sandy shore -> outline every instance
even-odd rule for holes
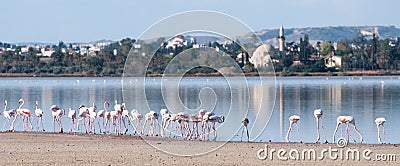
[[[383,165],[400,165],[400,145],[374,145],[362,144],[364,145],[352,144],[340,149],[336,144],[311,144],[289,143],[251,143],[229,142],[218,149],[209,153],[198,156],[190,156],[184,157],[171,155],[156,149],[151,146],[139,137],[127,136],[82,135],[42,133],[0,133],[0,165],[107,165]],[[220,142],[208,142],[194,141],[172,140],[154,138],[153,141],[168,148],[188,151],[191,149],[204,148],[204,146],[217,146],[221,144]],[[360,151],[360,160],[353,161],[351,156],[348,161],[345,154],[342,161],[340,157],[340,150],[344,155],[348,149]],[[316,151],[317,160],[309,160],[307,155],[303,161],[301,153],[305,149],[312,149]],[[282,155],[283,159],[290,157],[289,152],[296,158],[296,151],[299,151],[299,160],[293,160],[289,159],[285,161],[278,159],[278,151],[280,150],[288,152]],[[396,161],[377,161],[377,153],[381,159],[384,155],[388,159],[390,154],[395,154]],[[259,149],[264,149],[267,145],[267,156]],[[338,151],[329,156],[329,149]],[[325,154],[323,159],[318,159],[322,154]],[[363,157],[363,153],[368,153],[365,158]],[[337,155],[339,159],[331,159]],[[258,159],[266,156],[265,160]],[[257,152],[261,152],[259,156]],[[325,148],[327,151],[323,152]]]

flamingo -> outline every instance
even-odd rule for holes
[[[214,142],[217,138],[217,134],[216,127],[215,123],[217,122],[219,123],[223,123],[225,121],[225,117],[222,115],[212,115],[207,117],[207,114],[206,112],[206,116],[207,118],[206,121],[211,123],[211,126],[208,127],[208,136],[211,132],[210,131],[211,127],[214,131],[214,140],[213,138]],[[204,121],[204,118],[203,119]]]
[[[380,118],[376,118],[375,120],[376,126],[377,124],[378,134],[378,143],[381,144],[382,144],[381,138],[380,135],[380,126],[382,126],[382,128],[384,136],[384,142],[383,142],[385,145],[386,141],[386,134],[384,128],[384,124],[386,121],[387,120],[383,117],[378,117]]]
[[[43,114],[43,112],[40,108],[39,110],[38,101],[36,101],[35,106],[35,114],[38,118],[37,123],[37,131],[41,130],[40,129],[40,125],[41,127],[42,125],[43,129],[42,131],[45,131],[43,124],[42,118]]]
[[[12,109],[7,111],[7,100],[4,101],[5,103],[3,114],[4,118],[5,116],[6,121],[4,123],[3,128],[3,132],[6,124],[6,123],[10,123],[10,121],[11,117],[15,117],[16,113],[15,109]]]
[[[14,131],[14,125],[15,121],[18,116],[23,116],[23,120],[21,121],[23,121],[24,131],[26,131],[26,128],[28,126],[28,121],[30,124],[30,128],[31,132],[33,128],[32,126],[32,123],[30,117],[32,113],[30,110],[22,108],[24,104],[24,100],[23,99],[19,99],[20,106],[19,107],[16,111],[17,114],[16,115],[12,123],[10,131]],[[26,117],[27,119],[26,124],[27,126],[25,126],[24,122],[25,120]]]
[[[247,142],[249,142],[249,134],[247,126],[249,123],[249,119],[245,117],[242,121],[242,124],[244,127],[242,131],[242,135],[241,140],[242,141],[244,130],[246,130],[247,138]]]
[[[162,120],[161,127],[162,125],[161,136],[162,137],[166,136],[165,135],[165,131],[167,130],[166,125],[167,127],[167,122],[169,122],[170,117],[171,119],[171,113],[170,115],[167,109],[162,109],[161,108],[160,113]]]
[[[190,117],[190,119],[192,122],[192,129],[190,134],[190,138],[193,138],[194,135],[194,138],[198,138],[199,136],[198,127],[198,123],[202,121],[202,118],[198,116],[197,116],[194,114],[193,113]]]
[[[123,107],[120,103],[119,105],[117,100],[115,100],[114,111],[116,111],[116,119],[118,122],[118,128],[119,128],[118,132],[122,131],[121,130],[122,113]],[[124,127],[126,127],[125,124],[124,122]]]
[[[85,128],[85,132],[88,133],[88,128],[86,118],[90,117],[89,116],[89,112],[88,108],[83,105],[82,104],[79,108],[78,117],[77,115],[78,120],[77,125],[77,129],[80,130],[81,126],[81,121],[84,120],[85,120],[85,124],[84,122]]]
[[[108,101],[105,101],[103,105],[104,109],[105,110],[102,110],[98,111],[97,116],[97,118],[102,118],[103,120],[104,134],[106,133],[106,127],[105,122],[106,116],[105,118],[105,113],[108,112],[107,107],[110,105]],[[99,130],[100,128],[100,134],[101,132],[100,119],[96,122],[98,122]]]
[[[57,122],[60,128],[60,129],[59,133],[63,133],[63,129],[61,119],[64,114],[65,114],[65,110],[63,109],[61,109],[55,105],[52,105],[50,108],[51,112],[52,110],[53,124],[53,132],[55,132],[55,122]]]
[[[322,117],[323,113],[321,109],[317,109],[315,110],[314,111],[314,115],[316,119],[317,128],[316,130],[317,134],[317,138],[316,143],[319,143],[320,139],[319,127],[319,123],[321,123],[321,127],[323,131],[325,139],[325,143],[329,143],[328,142],[326,138],[326,134],[323,126],[322,119]]]
[[[333,135],[333,142],[335,142],[335,136],[339,126],[344,123],[345,125],[346,123],[346,133],[348,137],[347,140],[348,142],[350,135],[349,128],[349,124],[353,124],[355,132],[360,136],[360,143],[362,143],[363,139],[362,135],[361,134],[357,128],[356,129],[355,119],[351,116],[339,116],[337,119],[337,123],[336,128]],[[356,142],[354,138],[352,137],[354,142]]]
[[[134,123],[133,125],[134,131],[133,129],[131,134],[136,134],[139,126],[141,122],[142,118],[143,120],[143,115],[139,113],[136,109],[133,109],[131,112],[131,116],[132,120],[130,120]]]
[[[89,133],[92,133],[92,129],[93,129],[93,133],[95,133],[95,120],[97,115],[96,112],[97,107],[96,106],[94,102],[91,108],[90,106],[88,109],[89,123]]]
[[[183,138],[183,139],[188,137],[189,135],[190,137],[189,121],[189,115],[183,112],[181,112],[177,114],[179,126],[180,126],[181,138]]]
[[[71,109],[72,108],[69,108],[68,117],[71,118],[70,128],[70,132],[74,131],[72,129],[73,127],[75,132],[75,128],[74,124],[76,116],[76,111]]]
[[[126,125],[126,121],[128,121],[128,125],[130,125],[129,111],[126,109],[125,104],[126,103],[122,103],[121,106],[121,110],[122,110],[121,114],[121,118],[124,125],[124,134],[126,134],[128,130],[128,127]]]
[[[119,134],[118,125],[117,126],[118,121],[117,123],[118,117],[118,112],[114,110],[110,112],[110,117],[112,125],[113,123],[114,129],[114,134]]]
[[[208,119],[210,116],[214,116],[215,114],[211,111],[212,112],[207,112],[203,109],[199,111],[199,114],[202,115],[202,123],[201,128],[202,126],[200,137],[202,138],[200,139],[205,139],[206,134],[206,130],[209,126],[208,125],[208,121],[209,123]]]
[[[300,132],[299,127],[297,123],[300,119],[300,116],[296,115],[293,115],[289,117],[290,124],[286,137],[286,141],[289,142],[290,142],[289,136],[292,130],[293,123],[294,124],[296,124],[297,128],[298,136],[300,140],[300,143],[302,143],[300,135]]]
[[[150,123],[149,126],[150,126],[149,129],[149,135],[154,136],[154,130],[156,126],[154,125],[158,124],[158,118],[159,114],[154,111],[151,111],[146,114],[145,115],[145,119],[144,126],[143,126],[141,134],[144,135],[144,131],[146,128],[146,126],[148,122]]]

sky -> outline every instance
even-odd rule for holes
[[[19,42],[35,42],[56,43],[61,40],[65,42],[87,42],[105,39],[114,40],[120,40],[127,37],[137,38],[147,29],[156,22],[173,14],[194,10],[211,10],[227,14],[240,20],[256,31],[264,29],[277,29],[282,25],[287,28],[338,26],[379,25],[392,25],[400,28],[400,19],[397,18],[400,1],[396,0],[273,0],[199,0],[195,1],[191,0],[6,0],[0,2],[1,23],[0,28],[0,41],[12,43]]]

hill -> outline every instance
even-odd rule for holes
[[[336,42],[346,38],[350,40],[360,35],[360,30],[364,31],[373,32],[378,31],[381,40],[382,39],[400,37],[400,29],[393,26],[338,26],[334,27],[333,25],[328,27],[318,27],[296,28],[285,28],[285,37],[287,42],[293,41],[297,41],[306,34],[309,36],[310,40],[318,40],[327,42],[328,41]],[[254,32],[259,36],[262,41],[272,44],[276,44],[277,40],[276,39],[279,33],[279,29],[266,29]],[[247,34],[239,37],[239,38],[244,39],[247,41],[251,41],[251,34]]]

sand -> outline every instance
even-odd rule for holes
[[[399,145],[388,144],[384,145],[356,144],[351,144],[343,148],[339,148],[336,144],[290,143],[259,143],[229,142],[218,149],[209,153],[198,156],[176,156],[157,150],[145,142],[142,138],[135,136],[84,135],[43,133],[24,133],[20,132],[8,133],[0,133],[0,165],[111,165],[400,165],[400,150]],[[198,148],[201,149],[205,146],[216,146],[221,145],[221,142],[187,141],[156,138],[150,138],[159,145],[165,145],[166,148],[177,149],[184,151],[190,151]],[[318,158],[323,150],[333,150],[337,149],[345,154],[348,149],[360,151],[360,160],[353,161],[351,157],[347,161],[344,154],[342,159],[331,159],[328,152],[325,152],[325,158],[320,160]],[[301,154],[304,149],[312,149],[316,151],[317,160],[308,160],[308,156],[303,160],[300,155],[300,160],[295,160],[289,159],[285,161],[279,159],[277,154],[280,149],[287,152],[283,157],[289,157],[289,151],[295,157],[297,149]],[[381,157],[385,155],[387,159],[390,154],[394,154],[397,161],[376,161],[376,153]],[[263,152],[259,149],[265,149],[266,145],[269,154],[274,150],[272,157],[268,155],[264,161],[258,157],[265,157]],[[370,160],[364,159],[362,153],[369,153]],[[259,156],[257,155],[259,151],[261,152]],[[333,153],[333,157],[338,153]]]

